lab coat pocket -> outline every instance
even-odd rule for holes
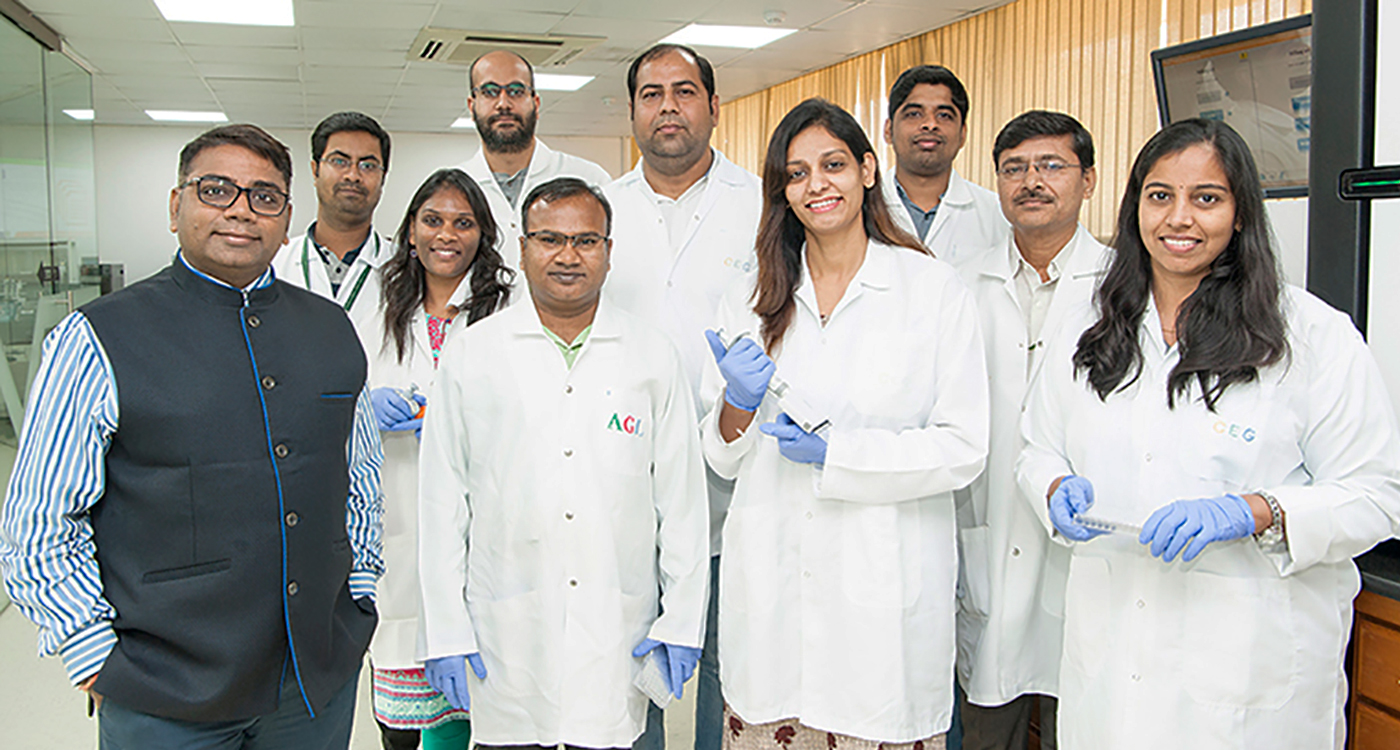
[[[550,695],[557,689],[556,681],[545,671],[555,660],[548,645],[558,639],[554,634],[545,632],[546,616],[538,593],[531,592],[503,600],[476,600],[471,602],[472,621],[477,633],[477,639],[490,681],[498,694],[515,697]]]
[[[1198,402],[1177,406],[1180,433],[1175,453],[1183,483],[1178,489],[1181,494],[1166,501],[1216,496],[1229,492],[1243,492],[1250,489],[1248,483],[1259,460],[1272,410],[1271,401],[1276,389],[1270,384],[1253,383],[1233,387],[1218,401],[1216,413],[1209,412]]]
[[[850,403],[857,413],[866,419],[865,425],[876,424],[888,426],[911,426],[918,423],[922,414],[919,407],[929,393],[915,381],[912,362],[911,341],[906,337],[897,333],[877,333],[861,337],[861,342],[851,360]]]
[[[1197,571],[1188,574],[1182,638],[1185,652],[1185,690],[1196,702],[1236,709],[1278,710],[1293,697],[1299,674],[1297,660],[1298,649],[1292,604],[1287,583],[1280,579],[1223,576]]]
[[[959,534],[960,544],[958,592],[959,607],[966,612],[984,618],[989,615],[990,599],[989,540],[989,529],[986,525],[960,529]]]
[[[600,410],[595,415],[594,447],[602,468],[609,472],[629,476],[650,476],[652,468],[652,451],[654,426],[651,422],[652,413],[647,400],[641,397],[628,397],[609,389]]]
[[[1065,598],[1065,621],[1063,669],[1067,672],[1076,672],[1091,679],[1101,668],[1104,655],[1111,641],[1109,633],[1111,575],[1108,559],[1074,553],[1070,559]]]
[[[843,589],[846,599],[859,605],[884,608],[908,608],[918,600],[921,587],[921,525],[914,518],[901,525],[900,506],[864,506],[846,503],[841,511],[841,562]]]

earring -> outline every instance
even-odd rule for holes
[[[410,258],[417,258],[417,254],[416,249],[411,248],[409,254]]]

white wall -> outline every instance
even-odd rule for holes
[[[1306,288],[1307,245],[1308,233],[1308,200],[1304,198],[1265,200],[1265,207],[1275,239],[1274,247],[1286,281],[1296,286]]]
[[[179,150],[207,127],[98,125],[94,131],[98,253],[103,262],[124,263],[127,284],[151,275],[168,264],[176,248],[175,237],[169,232],[168,201],[170,188],[176,183]],[[438,168],[462,164],[478,150],[478,138],[473,130],[457,134],[393,133],[390,169],[374,224],[383,232],[392,233],[397,227],[408,202],[422,180]],[[292,216],[291,235],[301,234],[316,216],[316,197],[310,174],[310,130],[274,130],[270,133],[288,145],[293,155]],[[623,172],[630,145],[625,137],[556,137],[543,138],[550,147],[596,161],[615,178]]]
[[[1400,411],[1400,295],[1395,292],[1400,279],[1400,253],[1395,252],[1400,236],[1400,200],[1378,200],[1372,202],[1367,338],[1380,367],[1394,406]],[[1400,134],[1393,125],[1400,116],[1400,93],[1392,83],[1376,87],[1374,164],[1391,165],[1400,163]],[[1392,2],[1379,3],[1376,82],[1394,82],[1400,75],[1400,9]]]

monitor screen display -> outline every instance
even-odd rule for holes
[[[1220,120],[1232,126],[1250,146],[1267,198],[1307,195],[1312,71],[1311,15],[1304,16],[1152,52],[1152,61],[1162,124],[1197,117]]]

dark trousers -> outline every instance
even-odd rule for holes
[[[1025,750],[1028,744],[1030,720],[1033,702],[1039,699],[1040,715],[1040,747],[1044,750],[1053,750],[1057,747],[1056,726],[1057,700],[1049,696],[1026,694],[1002,706],[986,707],[972,704],[964,697],[961,706],[963,733],[962,750]]]
[[[358,677],[353,675],[313,719],[310,715],[293,678],[284,681],[280,704],[272,713],[249,719],[220,722],[191,722],[155,716],[128,709],[110,700],[104,700],[99,711],[99,750],[341,750],[348,747],[355,706]]]

